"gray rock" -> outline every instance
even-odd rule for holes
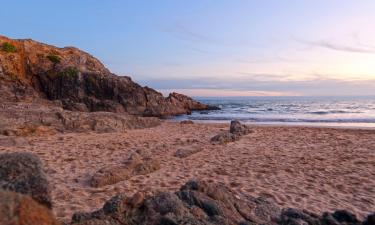
[[[183,147],[179,149],[175,152],[174,156],[180,158],[185,158],[197,153],[203,150],[204,149],[200,146],[194,145],[190,146]]]
[[[249,127],[245,125],[240,123],[238,120],[233,120],[235,121],[231,121],[230,128],[230,133],[241,136],[244,135],[246,135],[250,133],[251,131]]]
[[[90,185],[93,187],[100,187],[117,183],[125,180],[133,176],[139,175],[143,175],[148,174],[160,169],[160,165],[159,161],[148,157],[141,157],[138,153],[133,153],[127,160],[123,165],[116,166],[110,167],[105,167],[101,169],[94,173],[90,181]]]
[[[226,132],[225,132],[218,134],[211,138],[211,143],[216,144],[225,144],[227,143],[236,141],[240,139],[240,136],[238,135]]]
[[[46,175],[43,170],[41,161],[38,157],[30,153],[21,152],[17,153],[10,153],[0,154],[0,189],[17,192],[22,194],[29,195],[38,202],[50,208],[52,207],[52,203],[51,198],[49,184]]]
[[[239,140],[241,136],[251,133],[251,131],[249,127],[243,124],[236,120],[232,121],[231,120],[230,128],[229,132],[223,132],[211,138],[211,140],[210,140],[212,144],[225,144],[231,142],[233,142]]]

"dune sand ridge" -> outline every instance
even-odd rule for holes
[[[346,209],[355,213],[361,218],[375,210],[375,130],[369,130],[296,127],[258,126],[252,127],[253,132],[234,142],[223,145],[212,145],[209,138],[229,128],[227,124],[180,124],[176,122],[163,122],[161,126],[118,133],[72,133],[29,137],[18,147],[0,146],[0,152],[25,151],[35,153],[42,159],[53,190],[52,195],[55,215],[59,218],[68,222],[73,213],[79,211],[92,211],[101,207],[105,201],[119,193],[123,193],[130,196],[138,191],[148,194],[170,190],[174,191],[189,180],[197,178],[203,180],[223,182],[236,191],[256,196],[263,196],[271,199],[281,206],[302,208],[318,213],[340,209]],[[149,174],[135,176],[115,184],[96,188],[90,186],[90,179],[95,172],[102,168],[122,165],[134,151],[160,161],[160,169]],[[189,152],[188,156],[180,152]]]

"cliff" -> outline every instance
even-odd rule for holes
[[[207,110],[216,108],[198,102],[189,97],[176,93],[172,93],[167,97],[148,87],[143,87],[132,81],[130,77],[124,76],[118,76],[110,72],[100,61],[89,54],[73,47],[67,47],[61,48],[37,42],[30,39],[13,40],[0,35],[0,102],[19,102],[52,101],[67,110],[88,112],[103,111],[145,116],[166,116],[190,113],[194,110]]]

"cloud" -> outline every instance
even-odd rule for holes
[[[249,79],[249,78],[260,81],[270,80],[274,80],[279,81],[284,80],[290,77],[290,75],[284,74],[265,74],[257,73],[241,72],[237,72],[238,74],[246,76],[245,77],[245,79]]]
[[[374,54],[375,52],[375,47],[370,46],[361,44],[353,45],[346,45],[335,43],[329,41],[323,40],[314,41],[298,40],[297,38],[297,41],[303,44],[307,45],[311,47],[319,47],[337,51],[345,52],[358,53]]]
[[[277,93],[281,94],[289,93],[295,95],[318,95],[322,96],[337,95],[375,95],[375,79],[369,80],[345,80],[329,78],[322,74],[318,74],[314,73],[308,80],[288,80],[277,74],[260,74],[252,76],[244,77],[227,76],[226,78],[204,77],[192,79],[154,79],[139,81],[141,84],[149,86],[159,90],[180,90],[184,89],[189,90],[192,95],[199,96],[199,93],[205,93],[202,90],[212,93],[216,93],[220,96],[223,96],[229,93],[228,91],[249,95],[249,93]],[[267,80],[263,77],[271,77],[273,80]],[[331,91],[334,89],[334,93]]]
[[[167,29],[163,29],[164,32],[170,33],[175,36],[179,38],[191,41],[195,41],[206,42],[210,43],[216,40],[213,39],[213,38],[203,34],[193,31],[189,29],[185,26],[179,23],[177,23],[172,27]]]
[[[291,63],[299,62],[303,62],[303,60],[302,60],[287,58],[279,56],[274,56],[276,57],[265,57],[261,58],[243,59],[238,59],[234,60],[235,62],[249,64],[270,63],[288,63],[293,62]]]

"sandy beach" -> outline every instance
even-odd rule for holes
[[[73,133],[27,137],[25,142],[18,147],[0,147],[1,152],[25,151],[34,153],[42,159],[53,190],[54,213],[60,220],[69,221],[74,211],[92,211],[102,207],[104,202],[120,192],[130,196],[138,191],[148,194],[169,190],[174,191],[191,178],[224,183],[236,191],[255,196],[263,196],[273,200],[282,207],[297,207],[319,213],[336,209],[346,209],[355,213],[361,218],[375,210],[375,131],[371,130],[268,126],[253,126],[251,134],[244,136],[238,141],[224,145],[212,145],[209,138],[222,131],[228,129],[228,124],[181,124],[177,122],[163,122],[162,125],[152,128],[133,130],[120,133]],[[89,181],[94,173],[101,168],[120,165],[135,151],[161,161],[161,169],[149,174],[136,176],[118,183],[98,188],[90,187]],[[184,158],[176,157],[176,151],[180,149],[193,149],[196,153]]]

